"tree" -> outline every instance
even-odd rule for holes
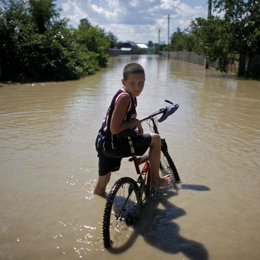
[[[0,10],[0,78],[4,80],[14,80],[23,81],[28,80],[32,81],[77,79],[83,76],[95,73],[101,66],[105,66],[108,58],[105,52],[109,45],[110,41],[104,30],[97,26],[93,27],[87,19],[81,20],[80,25],[78,29],[73,29],[68,27],[68,19],[59,19],[59,12],[55,7],[54,0],[0,0],[1,9]]]
[[[58,16],[58,11],[55,9],[55,5],[53,0],[29,0],[30,7],[29,8],[34,24],[35,23],[37,30],[39,33],[43,33],[49,28],[51,28],[52,23],[52,19],[56,19],[54,18]]]
[[[250,61],[256,56],[254,55],[260,55],[260,0],[246,0],[248,1],[238,0],[227,1],[221,0],[214,0],[213,2],[215,10],[220,12],[224,12],[224,21],[226,26],[230,28],[230,34],[229,36],[232,48],[229,50],[232,52],[238,52],[240,55],[240,69],[239,73],[241,76],[247,74],[254,74],[260,76],[260,67],[251,66],[253,67],[250,69],[254,71],[249,71],[250,67],[246,68],[245,64],[246,56],[249,60],[248,64],[250,65]]]
[[[206,55],[208,61],[217,61],[220,71],[227,71],[227,65],[235,60],[239,60],[239,76],[247,76],[260,77],[260,70],[259,63],[253,63],[255,57],[260,56],[260,4],[259,0],[250,0],[246,1],[240,0],[213,0],[214,11],[222,14],[219,16],[211,16],[207,19],[197,18],[192,22],[189,35],[193,44],[193,50],[200,54]]]
[[[188,34],[184,32],[181,31],[180,28],[177,28],[177,31],[172,34],[171,41],[171,50],[176,51],[191,51],[192,49],[192,47],[190,43],[190,39]]]
[[[110,46],[109,47],[111,48],[115,48],[116,47],[118,42],[118,38],[111,32],[108,32],[107,36],[110,42]]]
[[[209,62],[218,61],[218,68],[222,71],[226,72],[228,63],[234,61],[236,57],[237,53],[236,51],[231,52],[232,44],[232,40],[229,36],[232,34],[231,29],[225,22],[219,18],[211,16],[209,19],[197,18],[192,22],[191,27],[190,36],[193,40],[194,44],[194,51],[200,54],[205,55]]]
[[[0,14],[0,54],[1,60],[0,60],[2,67],[1,76],[3,77],[10,78],[13,74],[15,70],[15,72],[19,71],[19,63],[17,55],[17,42],[20,38],[25,36],[26,32],[32,33],[32,26],[30,26],[30,19],[28,15],[27,8],[28,6],[26,2],[21,0],[20,1],[10,0],[2,0],[2,8]]]
[[[106,66],[107,58],[106,50],[109,48],[110,42],[109,38],[106,34],[104,30],[97,26],[93,27],[88,21],[87,19],[80,20],[80,24],[78,28],[75,32],[75,34],[77,38],[77,42],[84,46],[85,50],[91,52],[96,53],[99,65],[102,67]]]
[[[84,18],[80,20],[80,23],[78,27],[79,30],[82,30],[91,28],[92,26],[88,19],[86,18]]]

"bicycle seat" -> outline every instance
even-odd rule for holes
[[[179,107],[179,105],[177,104],[169,104],[171,105],[167,105],[164,109],[164,111],[162,115],[158,120],[158,122],[161,122],[167,119],[167,117],[174,113]]]

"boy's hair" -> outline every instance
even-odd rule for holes
[[[131,63],[127,64],[124,68],[123,73],[123,79],[126,80],[127,80],[129,75],[132,74],[144,74],[145,76],[145,72],[144,69],[140,64],[136,63]]]

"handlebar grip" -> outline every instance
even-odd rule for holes
[[[166,106],[164,111],[162,115],[158,120],[158,122],[161,122],[167,119],[167,117],[174,113],[179,107],[179,105],[177,104],[171,104],[173,105]]]

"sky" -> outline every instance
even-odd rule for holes
[[[198,17],[206,18],[208,10],[207,0],[122,0],[56,0],[56,7],[61,9],[60,12],[61,18],[69,18],[69,26],[78,27],[80,19],[87,18],[93,27],[97,25],[107,32],[111,32],[117,37],[118,41],[133,41],[137,43],[147,43],[151,41],[158,44],[159,38],[161,43],[168,43],[168,15],[170,16],[169,29],[170,35],[179,28],[183,30],[189,27],[191,21]]]

